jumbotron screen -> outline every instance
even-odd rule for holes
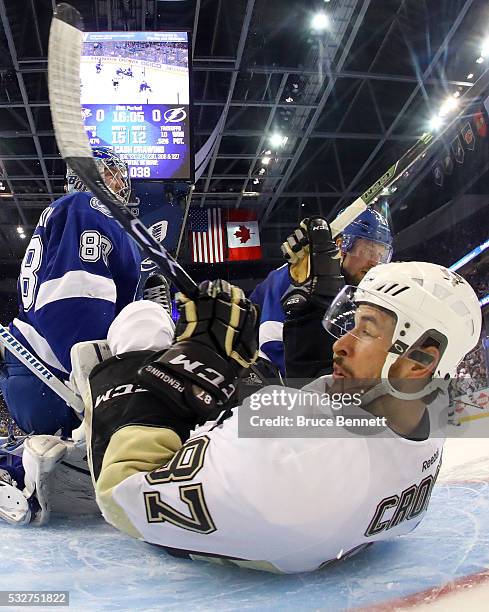
[[[189,32],[94,32],[85,34],[81,60],[81,102],[85,128],[92,146],[110,146],[129,164],[131,177],[150,180],[165,179],[193,180],[193,163],[190,138]]]

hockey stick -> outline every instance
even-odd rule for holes
[[[0,325],[0,343],[7,349],[24,365],[53,391],[79,414],[83,414],[84,408],[81,398],[76,395],[25,347],[14,337],[6,327]]]
[[[184,270],[153,237],[144,225],[105,185],[93,159],[91,150],[83,125],[80,100],[80,64],[83,39],[83,22],[79,12],[68,4],[58,4],[51,24],[48,57],[48,84],[51,112],[56,140],[62,157],[88,188],[110,211],[119,223],[147,255],[175,285],[178,289],[190,297],[197,293],[197,285]]]
[[[433,150],[434,145],[450,130],[466,109],[467,105],[483,94],[489,86],[489,69],[459,98],[460,104],[460,111],[436,133],[430,132],[425,132],[412,147],[405,153],[368,189],[329,224],[334,238],[339,234],[359,215],[367,208],[384,189],[392,189],[403,177],[407,178],[413,169],[413,165],[425,159]]]

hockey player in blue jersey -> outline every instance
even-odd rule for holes
[[[148,83],[146,81],[142,81],[144,82],[141,82],[139,88],[139,92],[141,93],[145,91],[150,91],[148,92],[152,93],[152,90]]]
[[[90,193],[80,179],[69,168],[67,174],[68,194],[60,198],[43,211],[23,258],[18,284],[19,313],[10,325],[10,332],[62,380],[68,380],[71,372],[70,351],[74,343],[105,338],[110,324],[123,307],[134,300],[140,276],[141,257],[136,246],[106,208]],[[12,355],[7,350],[0,371],[0,387],[11,415],[19,427],[26,433],[53,434],[60,429],[65,436],[80,424],[80,420],[72,409]],[[94,158],[108,188],[127,204],[130,194],[130,182],[127,165],[108,148],[93,149]]]
[[[282,246],[282,250],[289,263],[271,272],[264,281],[259,284],[250,295],[250,299],[261,307],[261,315],[259,331],[259,341],[260,357],[272,363],[279,369],[281,374],[291,376],[291,372],[286,372],[283,338],[283,330],[285,314],[282,302],[284,295],[294,283],[300,285],[304,279],[298,271],[308,261],[307,257],[299,257],[308,251],[308,239],[306,229],[306,219],[301,225],[287,240]],[[352,222],[337,239],[336,243],[340,253],[341,271],[346,284],[358,285],[368,270],[380,263],[388,263],[392,256],[392,236],[386,219],[379,213],[371,209],[367,209]]]

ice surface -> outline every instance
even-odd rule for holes
[[[487,610],[488,583],[483,579],[489,565],[489,446],[486,440],[449,440],[446,445],[444,467],[434,491],[428,515],[418,529],[404,538],[374,546],[356,557],[314,574],[283,576],[172,558],[159,548],[133,540],[118,533],[98,518],[57,517],[45,528],[15,528],[5,524],[0,524],[0,589],[70,590],[71,610],[305,610],[314,609],[337,610],[371,606],[378,610],[402,609],[404,603],[413,609],[412,595],[421,593],[420,610]],[[453,581],[460,582],[448,594],[441,588]]]

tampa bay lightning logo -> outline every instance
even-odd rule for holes
[[[151,259],[147,258],[141,262],[141,272],[150,272],[157,269],[157,266]]]
[[[178,107],[180,108],[168,109],[164,114],[164,118],[166,123],[177,123],[181,122],[185,120],[187,116],[186,112],[183,107]]]
[[[90,201],[90,205],[93,209],[97,210],[103,214],[108,217],[113,217],[109,209],[96,198],[92,197]]]
[[[92,116],[92,110],[84,107],[81,108],[82,119],[86,119],[91,116]]]

